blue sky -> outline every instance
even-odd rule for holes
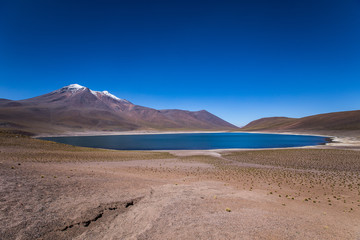
[[[175,0],[153,1],[143,0],[115,1],[21,0],[6,0],[0,2],[0,98],[23,99],[43,94],[74,82],[96,90],[107,90],[136,104],[160,109],[175,108],[194,110],[205,109],[239,126],[261,117],[280,116],[299,117],[320,113],[360,109],[360,2],[356,0],[335,1],[331,0],[273,1],[263,0],[241,1],[199,1]]]

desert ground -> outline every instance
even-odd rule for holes
[[[360,239],[360,149],[357,136],[349,134],[339,135],[339,141],[323,146],[305,148],[258,150],[169,151],[156,152],[148,151],[122,151],[82,148],[39,140],[11,131],[0,131],[0,239],[172,239]]]

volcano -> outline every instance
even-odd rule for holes
[[[94,91],[78,84],[72,84],[43,95],[28,99],[16,101],[5,99],[0,99],[0,127],[11,128],[18,128],[36,133],[52,133],[98,131],[118,131],[141,130],[231,130],[237,129],[237,127],[214,115],[205,110],[197,111],[190,111],[174,109],[160,110],[136,105],[127,100],[119,98],[107,91]]]

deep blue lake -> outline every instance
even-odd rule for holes
[[[309,146],[323,144],[327,142],[327,138],[318,136],[287,135],[279,134],[240,133],[183,133],[179,134],[155,134],[133,135],[119,135],[97,136],[56,137],[45,137],[41,139],[78,146],[97,148],[124,150],[194,150],[217,149],[246,148],[254,149],[261,148],[275,148],[294,147]]]

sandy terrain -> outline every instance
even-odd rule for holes
[[[322,146],[326,148],[243,151],[209,151],[133,152],[92,149],[73,147],[10,134],[0,136],[0,239],[360,239],[360,151],[334,149],[340,146]]]

